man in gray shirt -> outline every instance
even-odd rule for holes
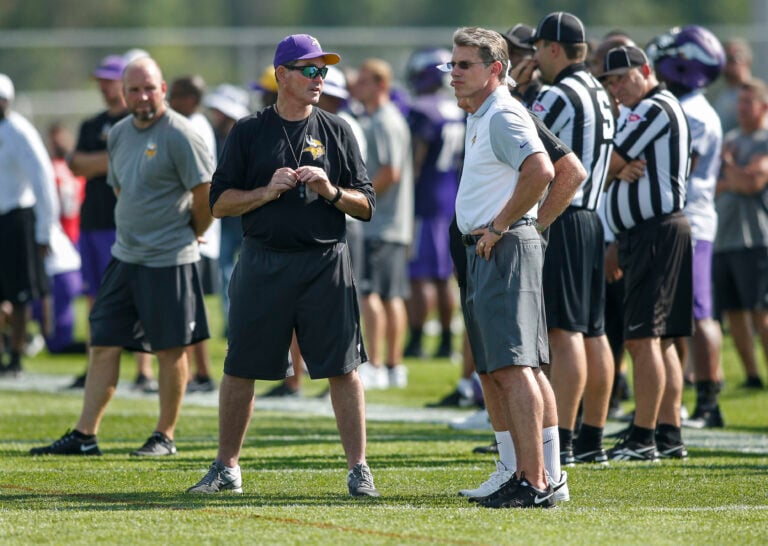
[[[719,218],[717,232],[714,244],[713,275],[715,298],[717,307],[727,321],[747,376],[745,388],[763,388],[763,382],[759,375],[753,338],[756,330],[762,341],[764,353],[768,355],[768,253],[768,132],[765,128],[768,120],[768,86],[760,80],[753,79],[742,85],[738,100],[738,114],[739,128],[727,133],[724,140],[721,171],[716,190],[716,206]]]
[[[155,430],[143,446],[130,454],[138,456],[175,455],[174,433],[187,381],[186,347],[209,337],[201,285],[195,263],[199,260],[198,239],[213,220],[207,202],[213,167],[210,152],[183,116],[170,109],[164,101],[166,86],[156,62],[147,56],[128,64],[123,75],[124,94],[131,114],[113,127],[108,138],[109,166],[108,182],[118,196],[115,214],[117,237],[112,250],[113,259],[107,269],[90,316],[91,339],[90,368],[87,375],[83,408],[75,428],[50,445],[32,449],[30,454],[101,455],[95,436],[117,383],[121,349],[156,353],[159,362],[160,414]]]
[[[366,328],[366,345],[371,359],[359,369],[365,388],[405,387],[407,382],[406,370],[402,363],[407,320],[405,301],[410,295],[409,279],[407,274],[408,248],[412,240],[413,224],[413,169],[410,131],[403,116],[389,97],[392,74],[390,63],[379,59],[368,59],[362,64],[356,87],[359,99],[365,107],[366,113],[359,121],[365,133],[368,149],[366,165],[377,196],[377,214],[370,223],[364,225],[364,264],[360,282],[360,289],[363,295],[363,311]],[[386,364],[386,373],[381,364]]]

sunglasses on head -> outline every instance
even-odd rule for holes
[[[300,71],[304,77],[311,79],[315,79],[319,74],[322,79],[326,77],[328,70],[327,66],[320,68],[316,66],[312,65],[303,66],[287,65],[282,65],[286,68],[290,70]]]
[[[463,70],[468,70],[471,65],[480,64],[490,64],[483,61],[472,62],[468,61],[460,61],[456,62],[448,62],[437,66],[438,69],[444,72],[448,72],[452,71],[454,67]]]

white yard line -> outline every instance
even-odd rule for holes
[[[716,430],[705,430],[683,429],[684,441],[690,447],[768,455],[768,435]],[[460,419],[470,415],[471,411],[446,408],[418,408],[368,403],[367,408],[367,418],[371,421],[385,421],[446,424],[455,419]],[[300,397],[294,398],[256,398],[255,411],[279,411],[331,417],[333,413],[329,398]],[[0,378],[0,391],[31,391],[57,393],[75,393],[79,392],[62,390],[73,380],[70,376],[25,373],[18,379]],[[184,402],[185,406],[217,407],[218,401],[218,391],[209,393],[193,393],[186,396]],[[115,396],[128,399],[141,399],[154,398],[155,394],[146,394],[131,390],[129,384],[119,384]],[[610,422],[606,428],[606,433],[611,433],[626,427],[626,423],[616,423]],[[489,441],[492,435],[488,430]]]

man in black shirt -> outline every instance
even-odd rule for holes
[[[242,492],[242,483],[238,461],[253,406],[254,380],[282,380],[292,372],[286,358],[294,329],[311,378],[329,378],[331,398],[348,464],[347,486],[352,496],[379,496],[365,458],[366,443],[364,393],[356,368],[367,359],[360,330],[358,301],[345,234],[345,213],[362,220],[370,221],[375,207],[375,195],[350,126],[336,116],[314,107],[320,98],[327,65],[339,62],[338,54],[323,52],[317,40],[309,35],[290,35],[278,44],[273,63],[278,84],[277,104],[237,123],[230,132],[213,179],[210,201],[214,217],[241,216],[244,236],[241,255],[230,282],[229,344],[220,391],[220,423],[218,455],[206,476],[188,491],[193,493]]]

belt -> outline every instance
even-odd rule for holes
[[[530,217],[524,216],[504,230],[504,232],[525,225],[535,225],[536,220]],[[461,240],[463,244],[466,247],[475,245],[480,239],[483,235],[463,234],[462,233]]]

